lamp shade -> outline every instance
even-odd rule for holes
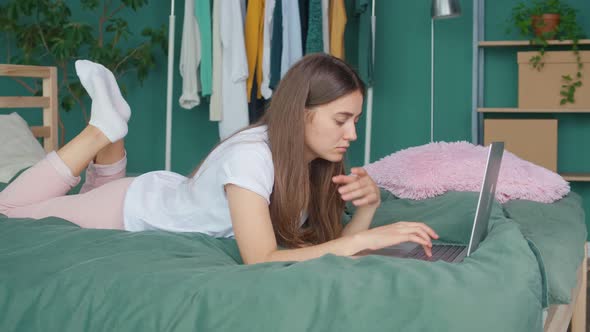
[[[432,0],[432,4],[431,13],[433,19],[438,19],[451,18],[456,17],[461,15],[461,11],[460,6],[458,0]]]

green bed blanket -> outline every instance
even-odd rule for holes
[[[434,263],[377,256],[370,256],[354,259],[329,255],[302,263],[271,263],[243,266],[235,243],[232,239],[217,239],[198,234],[176,234],[152,231],[133,233],[123,231],[82,229],[64,220],[49,218],[38,221],[0,217],[0,331],[341,331],[542,331],[542,308],[547,305],[548,291],[560,291],[551,285],[552,279],[558,279],[557,285],[569,286],[584,252],[579,252],[585,239],[585,228],[580,217],[579,197],[572,194],[558,203],[547,205],[547,210],[563,208],[550,223],[543,217],[547,212],[539,212],[537,223],[557,225],[565,216],[573,230],[551,229],[566,233],[578,232],[575,236],[558,248],[542,242],[547,239],[537,233],[533,218],[524,222],[516,221],[529,209],[540,209],[534,205],[495,205],[490,222],[489,234],[476,252],[460,264]],[[445,242],[465,242],[471,229],[476,197],[474,193],[451,193],[423,201],[402,200],[384,193],[383,203],[375,219],[374,225],[400,220],[422,220],[435,228]],[[552,274],[553,258],[546,250],[556,250],[572,257],[561,262],[562,276]]]
[[[547,283],[546,290],[548,296],[547,303],[552,304],[566,304],[571,302],[571,290],[576,284],[576,272],[578,267],[585,255],[583,246],[587,238],[587,230],[581,196],[571,192],[567,197],[552,204],[545,204],[522,200],[510,201],[503,205],[504,214],[519,225],[521,232],[529,241],[540,262]]]
[[[584,256],[583,247],[587,237],[587,231],[581,197],[572,191],[566,197],[551,204],[547,204],[524,200],[512,200],[503,205],[495,203],[490,223],[502,219],[516,223],[538,259],[541,271],[543,284],[543,306],[571,303],[571,290],[576,284],[576,272]],[[465,225],[472,225],[477,203],[478,194],[470,192],[451,192],[428,200],[413,200],[399,199],[383,190],[381,197],[383,202],[374,219],[372,226],[384,225],[394,220],[406,220],[423,221],[430,225],[449,242],[468,244],[471,228]]]

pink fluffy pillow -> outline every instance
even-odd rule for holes
[[[378,185],[399,197],[419,200],[433,197],[449,191],[480,191],[489,149],[466,142],[438,142],[402,150],[364,167]],[[496,192],[496,199],[501,203],[516,199],[521,199],[547,203],[551,203],[567,195],[570,190],[569,183],[556,173],[527,161],[521,159],[506,150],[503,156]]]

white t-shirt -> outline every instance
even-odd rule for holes
[[[124,224],[126,230],[137,231],[157,229],[175,232],[198,232],[217,237],[230,237],[234,236],[224,185],[231,183],[256,193],[264,198],[269,204],[274,182],[274,169],[271,152],[268,143],[267,126],[261,126],[246,130],[233,136],[213,150],[203,163],[195,176],[190,178],[172,172],[160,171],[146,173],[133,180],[127,192],[124,205]]]

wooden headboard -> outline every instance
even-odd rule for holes
[[[57,150],[58,146],[58,118],[59,114],[58,103],[58,94],[57,67],[0,64],[0,76],[34,78],[41,78],[43,82],[42,85],[42,96],[0,96],[0,108],[43,108],[43,126],[32,126],[31,129],[35,137],[43,138],[43,145],[46,152]]]

